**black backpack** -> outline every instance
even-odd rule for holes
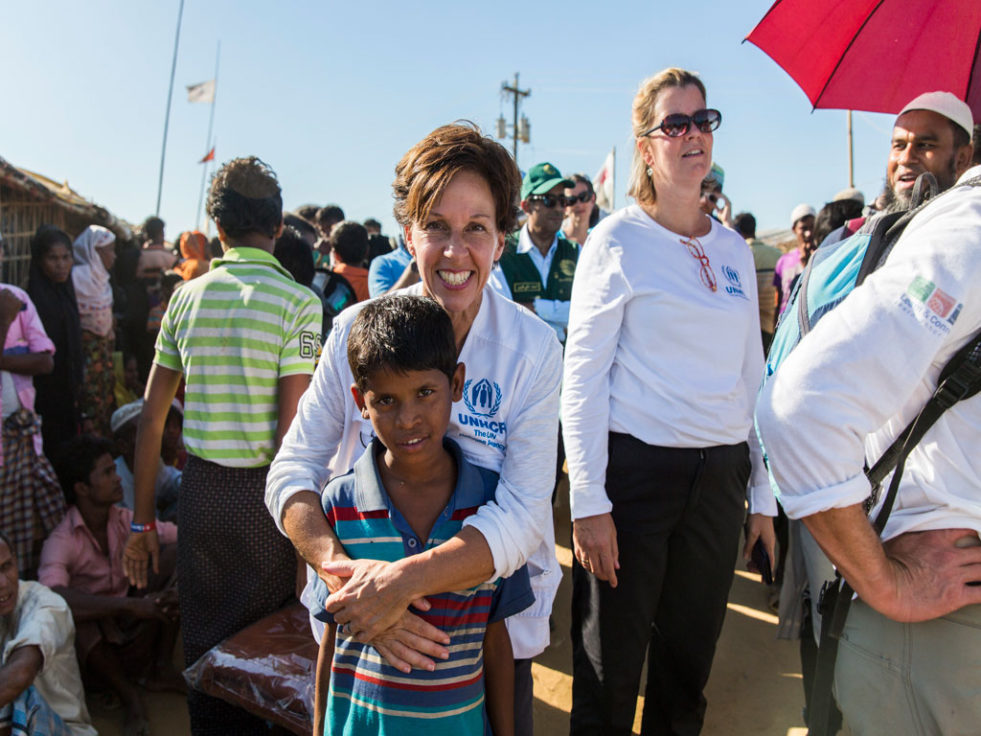
[[[358,301],[357,297],[352,286],[342,275],[326,269],[318,268],[315,273],[311,288],[321,300],[323,313],[322,330],[322,337],[325,341],[331,329],[333,320],[343,310]]]

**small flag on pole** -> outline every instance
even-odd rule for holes
[[[596,196],[596,204],[603,210],[607,212],[612,212],[614,207],[614,182],[615,148],[607,155],[602,166],[595,176],[593,181],[594,189]]]
[[[198,162],[200,163],[204,163],[212,161],[215,159],[215,147],[212,147],[208,153]]]
[[[192,85],[186,87],[188,94],[188,102],[195,103],[213,103],[215,95],[215,79]]]

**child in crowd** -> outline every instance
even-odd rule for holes
[[[333,271],[341,275],[351,284],[359,302],[369,298],[368,285],[368,270],[362,266],[368,254],[369,244],[367,230],[360,223],[352,221],[343,221],[333,227],[330,234],[329,242],[334,261]]]
[[[130,588],[123,570],[122,549],[128,536],[133,512],[116,505],[122,498],[122,486],[107,439],[84,434],[69,441],[56,461],[56,469],[65,495],[70,504],[66,516],[43,544],[38,581],[66,599],[76,625],[75,645],[84,678],[108,684],[124,705],[124,734],[148,734],[147,712],[135,679],[145,676],[148,689],[183,692],[187,689],[171,663],[179,625],[177,594],[172,576],[176,560],[177,527],[162,521],[156,526],[163,548],[159,572],[143,595]]]
[[[115,461],[116,471],[121,480],[123,497],[120,503],[124,508],[132,510],[134,506],[134,477],[136,437],[138,422],[145,401],[141,398],[117,409],[110,418],[113,441],[119,454]],[[154,485],[157,519],[176,523],[181,475],[181,471],[164,461],[163,457],[169,447],[174,448],[170,451],[176,456],[177,449],[173,447],[175,443],[173,426],[176,426],[177,441],[179,445],[182,410],[180,402],[174,399],[168,413],[161,449],[161,459]]]
[[[114,384],[114,396],[117,408],[135,401],[141,397],[146,389],[140,378],[139,364],[136,355],[115,350],[113,354]]]
[[[468,463],[457,444],[445,436],[453,402],[462,399],[465,366],[457,361],[451,318],[437,303],[427,298],[398,295],[380,298],[366,305],[353,324],[348,343],[348,357],[354,380],[351,390],[362,415],[371,421],[376,437],[350,473],[333,479],[322,493],[322,504],[329,523],[351,557],[367,556],[391,562],[425,551],[456,535],[465,519],[494,498],[498,474]],[[429,597],[429,609],[419,614],[450,637],[448,660],[438,662],[433,670],[402,671],[386,664],[377,652],[334,623],[324,608],[328,590],[321,580],[317,580],[318,617],[330,624],[323,637],[317,671],[314,734],[373,733],[477,735],[491,733],[497,736],[514,733],[512,647],[503,620],[534,602],[525,567],[510,577],[466,590]]]

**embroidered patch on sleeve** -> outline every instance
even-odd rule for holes
[[[939,336],[948,334],[959,315],[963,306],[957,299],[938,287],[931,281],[921,276],[916,276],[900,299],[900,308],[926,327],[934,334]]]

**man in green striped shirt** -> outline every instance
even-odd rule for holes
[[[179,512],[178,569],[185,663],[189,665],[220,641],[281,607],[293,596],[296,567],[292,545],[277,530],[263,503],[266,471],[295,413],[297,401],[309,383],[319,345],[322,314],[320,302],[310,290],[296,283],[271,254],[282,227],[282,196],[274,173],[255,157],[232,160],[214,176],[208,199],[208,214],[215,220],[225,253],[206,274],[181,286],[173,295],[162,323],[138,432],[136,450],[134,527],[123,556],[129,580],[139,587],[146,585],[148,559],[157,568],[157,542],[154,524],[153,481],[166,412],[183,376],[186,385],[183,436],[189,458],[183,474]],[[192,691],[188,699],[193,734],[264,733],[264,722],[219,700]]]

